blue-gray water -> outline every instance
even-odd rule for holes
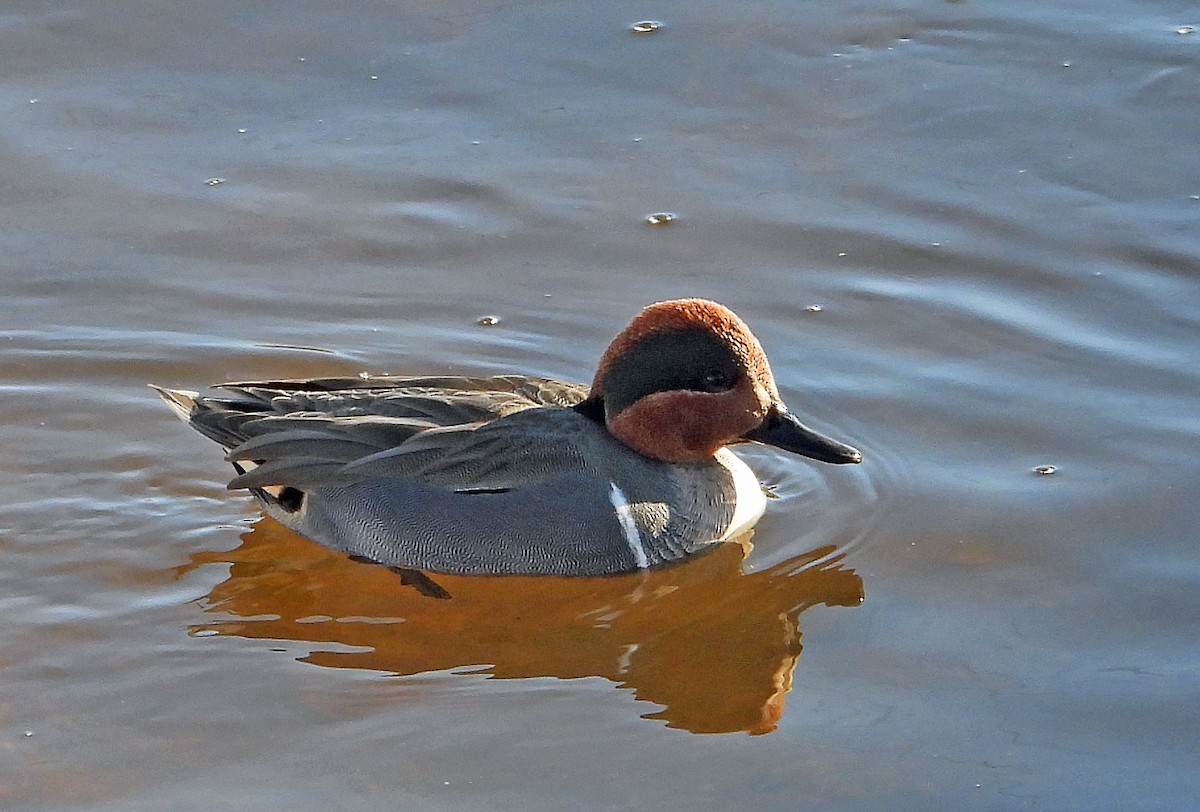
[[[745,809],[1182,810],[1200,798],[1200,498],[1200,161],[1200,13],[1192,2],[765,4],[426,3],[28,2],[0,10],[0,717],[0,807],[25,810],[356,809]],[[517,371],[588,381],[605,343],[644,303],[685,294],[714,297],[740,312],[766,346],[786,400],[814,424],[862,447],[868,461],[848,471],[754,450],[747,455],[776,493],[747,561],[712,556],[642,584],[469,581],[451,609],[262,522],[245,496],[226,492],[220,451],[176,421],[144,384],[195,387],[222,380],[382,372]],[[665,25],[649,36],[628,29],[647,17]],[[667,228],[644,224],[657,211],[679,215]]]

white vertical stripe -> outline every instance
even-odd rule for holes
[[[760,483],[757,477],[745,463],[727,448],[721,448],[716,455],[716,461],[727,469],[733,480],[734,492],[731,496],[734,502],[734,511],[729,525],[719,540],[729,540],[735,538],[750,529],[764,513],[766,506],[766,500]]]
[[[629,503],[625,495],[615,482],[610,482],[611,487],[610,500],[615,508],[616,514],[626,541],[633,554],[635,561],[639,569],[646,569],[650,565]]]

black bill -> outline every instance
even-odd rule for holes
[[[744,435],[745,439],[759,442],[820,461],[833,464],[860,463],[863,459],[861,451],[819,433],[803,424],[791,414],[780,407],[773,407],[759,426]]]

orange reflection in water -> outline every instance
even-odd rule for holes
[[[804,609],[819,604],[854,607],[863,601],[863,581],[826,547],[763,571],[746,574],[740,569],[746,547],[731,543],[678,566],[612,577],[431,576],[450,599],[429,598],[383,566],[358,563],[298,536],[270,519],[263,519],[245,534],[235,551],[196,554],[185,570],[212,563],[231,564],[229,577],[211,590],[206,611],[230,616],[192,629],[239,637],[344,644],[362,651],[312,651],[304,660],[321,666],[377,670],[403,675],[468,667],[501,678],[601,676],[635,692],[637,698],[664,706],[647,716],[695,733],[770,733],[779,721],[801,646],[797,618]]]

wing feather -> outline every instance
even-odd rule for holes
[[[192,393],[159,390],[177,412],[203,434],[227,447],[230,462],[256,464],[230,481],[230,488],[294,487],[304,489],[376,478],[412,479],[464,491],[506,490],[585,467],[583,456],[569,439],[585,418],[566,408],[585,399],[588,388],[551,379],[516,376],[479,377],[382,376],[366,378],[335,378],[228,383],[217,386],[228,397],[205,397]]]

